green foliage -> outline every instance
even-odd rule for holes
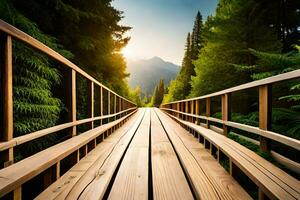
[[[181,69],[178,75],[175,80],[171,81],[169,86],[168,88],[168,92],[164,98],[164,102],[183,99],[187,97],[189,94],[191,90],[191,85],[190,81],[192,76],[195,76],[195,69],[194,71],[195,66],[191,61],[198,58],[199,52],[203,45],[202,35],[201,37],[203,27],[202,16],[200,12],[198,12],[195,20],[193,29],[192,34],[188,33],[186,41],[186,47]]]
[[[272,6],[272,2],[261,2],[253,0],[243,0],[229,1],[221,0],[217,8],[215,16],[208,18],[204,26],[202,35],[204,43],[203,47],[200,51],[199,58],[194,62],[195,66],[196,76],[192,78],[192,91],[190,96],[198,96],[214,92],[250,81],[250,74],[235,70],[234,64],[252,66],[256,61],[254,56],[249,53],[248,49],[253,48],[266,51],[279,51],[281,46],[280,42],[278,39],[276,29],[268,26],[275,21],[269,18],[270,10]]]
[[[131,28],[126,26],[122,26],[118,24],[122,17],[122,13],[111,6],[111,0],[107,0],[99,2],[98,0],[85,1],[73,0],[75,1],[59,0],[54,1],[50,0],[41,1],[37,0],[20,1],[14,0],[13,3],[17,8],[21,12],[32,21],[36,22],[39,28],[44,32],[58,39],[61,44],[74,54],[72,61],[98,80],[116,92],[123,96],[129,96],[129,89],[127,82],[126,63],[120,51],[128,42],[130,38],[122,35]],[[44,12],[36,12],[36,10],[41,10]]]
[[[163,100],[164,94],[164,89],[165,91],[164,85],[164,81],[162,80],[160,80],[159,84],[156,86],[152,96],[151,103],[152,106],[159,107]]]
[[[62,108],[62,104],[60,100],[53,97],[51,90],[60,83],[61,79],[60,74],[48,57],[39,53],[19,42],[13,42],[13,92],[14,102],[13,106],[14,126],[14,137],[19,136],[49,127],[54,126],[59,119],[60,113]],[[36,24],[18,12],[10,1],[3,0],[0,5],[0,18],[13,25],[58,51],[66,56],[72,56],[69,52],[62,50],[60,45],[57,44],[55,39],[46,35],[39,30]],[[55,135],[52,135],[43,140],[39,139],[31,142],[23,147],[17,154],[17,160],[28,154],[46,147],[55,141]]]

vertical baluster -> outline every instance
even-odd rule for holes
[[[110,114],[110,91],[109,90],[107,91],[108,95],[108,109],[107,107],[108,111],[109,112],[107,112],[109,116]],[[109,119],[111,118],[108,118],[108,123],[110,120]]]
[[[116,111],[117,108],[117,104],[116,106],[117,98],[116,100],[117,97],[114,93],[114,114],[118,113],[117,112],[117,109]],[[115,114],[114,120],[116,120],[116,116]]]
[[[67,86],[68,84],[67,91],[67,99],[68,117],[68,121],[71,122],[76,122],[76,71],[72,69],[68,72],[68,77]],[[70,132],[72,133],[70,133],[72,137],[76,136],[76,125],[75,125],[71,127]]]
[[[94,118],[94,82],[92,81],[89,82],[88,91],[88,114],[90,118]],[[89,124],[89,128],[92,129],[94,128],[94,121],[91,121]]]
[[[199,108],[200,104],[200,100],[196,99],[198,100],[195,100],[196,105],[195,108],[195,113],[198,117],[200,115],[199,110],[200,112],[200,106]],[[200,122],[200,119],[198,118],[197,117],[196,122],[199,126]]]
[[[3,134],[1,139],[4,141],[10,141],[13,137],[13,84],[12,77],[13,79],[12,52],[12,40],[11,36],[4,35],[2,39],[1,44],[2,59],[1,68],[1,79],[2,79],[0,92],[4,92],[1,95],[2,102],[1,103],[1,130],[1,134]],[[12,164],[14,160],[13,149],[14,148],[10,148],[2,153],[4,158],[0,158],[4,161],[4,168]]]
[[[103,116],[103,88],[104,87],[100,86],[100,116]],[[100,121],[100,125],[102,125],[102,120],[103,122],[102,118]]]
[[[207,98],[206,101],[206,117],[210,117],[211,113],[211,98]],[[210,125],[210,121],[208,120],[207,119],[206,124],[206,125],[208,129]]]
[[[272,86],[270,85],[264,85],[259,87],[259,128],[262,130],[270,130],[271,126],[272,106]],[[271,143],[270,139],[260,136],[260,149],[265,152],[270,150],[270,143]]]
[[[223,94],[221,98],[222,98],[222,119],[224,122],[232,120],[231,119],[231,101],[230,103],[231,94],[229,93],[227,94]],[[228,136],[229,131],[230,131],[228,126],[224,124],[223,125],[223,134],[226,136]]]

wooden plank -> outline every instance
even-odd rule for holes
[[[149,160],[148,156],[149,150],[149,143],[150,121],[150,112],[148,108],[145,115],[145,116],[130,145],[126,153],[121,165],[119,169],[115,180],[109,195],[108,199],[148,199],[148,170]]]
[[[210,153],[206,151],[203,145],[199,143],[197,139],[191,135],[177,123],[169,118],[160,111],[156,110],[157,113],[162,122],[179,157],[185,169],[190,180],[191,184],[194,189],[197,199],[252,199],[233,178],[226,172],[210,154]]]
[[[94,82],[89,82],[88,85],[88,105],[87,103],[88,114],[89,118],[94,118]],[[94,121],[91,121],[89,124],[89,128],[92,129],[94,128]]]
[[[300,198],[300,182],[269,162],[264,159],[255,153],[243,146],[230,139],[223,136],[213,131],[182,120],[177,119],[177,120],[194,129],[201,134],[212,143],[217,146],[228,156],[235,161],[235,164],[239,166],[244,173],[252,179],[255,183],[261,187],[265,193],[272,197],[276,196],[276,198],[286,196],[286,198],[291,198],[291,200],[293,195],[295,199]],[[171,118],[176,118],[170,115],[169,115]],[[268,184],[268,182],[272,182],[272,184]]]
[[[74,194],[74,193],[70,191],[74,188],[78,188],[82,185],[85,187],[84,183],[91,181],[97,171],[98,167],[103,164],[109,155],[113,150],[113,149],[124,135],[133,125],[141,114],[138,114],[133,117],[123,126],[119,129],[113,134],[104,141],[100,143],[97,147],[90,152],[78,163],[74,166],[58,180],[54,183],[48,188],[39,195],[36,199],[66,199],[68,195],[74,197],[78,193]]]
[[[211,113],[211,100],[212,99],[208,98],[206,100],[206,116],[207,118],[210,117]],[[210,124],[209,122],[211,121],[207,120],[206,121],[206,125],[208,129]]]
[[[112,151],[106,159],[104,163],[100,163],[98,162],[94,164],[92,168],[90,168],[87,172],[76,184],[69,193],[66,198],[71,200],[76,199],[102,199],[106,191],[110,181],[125,151],[129,144],[130,140],[131,140],[143,117],[144,113],[144,109],[139,109],[139,116],[137,120],[136,118],[134,124],[125,134],[119,141]],[[110,135],[107,140],[111,138]]]
[[[160,122],[153,109],[152,108],[151,117],[151,150],[152,166],[153,188],[153,195],[154,199],[193,199],[193,196],[186,179],[183,171],[178,160],[175,152]]]
[[[115,121],[96,128],[81,134],[82,135],[77,136],[49,148],[17,163],[7,168],[0,170],[0,197],[6,194],[37,175],[48,168],[75,151],[92,140],[101,135],[108,129],[120,122],[126,119],[128,116],[127,116]]]
[[[3,114],[1,112],[1,125],[0,123],[1,129],[1,135],[2,135],[0,139],[4,141],[10,141],[13,137],[13,77],[12,54],[12,40],[11,36],[5,35],[3,35],[3,46],[4,50],[3,51],[3,55],[1,55],[2,60],[3,58],[3,63],[1,63],[1,71],[0,73],[2,73],[1,77],[2,79],[0,84],[1,88],[1,92],[3,92],[1,102],[2,106],[1,110]],[[14,161],[13,148],[9,148],[5,153],[4,151],[4,167],[11,165]]]

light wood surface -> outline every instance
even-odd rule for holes
[[[133,117],[123,126],[102,142],[94,149],[83,158],[80,162],[73,166],[70,170],[54,183],[39,195],[36,199],[64,199],[68,196],[73,196],[69,194],[73,188],[80,188],[81,185],[83,185],[92,179],[95,171],[93,170],[100,165],[102,165],[121,138],[133,125],[137,121],[141,114],[139,112]]]
[[[190,134],[178,124],[172,120],[160,111],[156,109],[156,112],[161,120],[165,128],[184,167],[187,172],[189,178],[196,193],[196,197],[199,199],[252,199],[233,178],[226,172],[210,154],[210,153],[206,151],[203,145],[198,142],[197,138]]]
[[[150,109],[147,109],[144,118],[133,139],[126,153],[119,169],[112,188],[109,194],[108,199],[135,199],[137,200],[148,199],[148,176],[149,156],[148,158],[149,150],[149,143],[150,121]]]
[[[211,130],[196,125],[192,123],[181,120],[175,117],[168,114],[172,118],[189,127],[200,133],[203,137],[216,146],[232,160],[250,179],[257,184],[264,193],[268,195],[272,198],[287,199],[300,199],[300,182],[269,162],[264,159],[255,153],[243,146],[230,139],[223,136]]]
[[[175,152],[157,116],[152,109],[151,116],[151,152],[152,166],[153,188],[153,199],[193,199],[193,196],[186,179],[183,171],[178,160]]]

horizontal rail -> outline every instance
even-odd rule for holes
[[[236,92],[242,90],[253,88],[265,85],[267,85],[283,81],[288,80],[295,79],[300,77],[300,70],[295,70],[290,72],[289,72],[282,74],[281,74],[267,78],[261,80],[253,81],[249,83],[244,84],[234,87],[217,92],[210,94],[198,97],[188,99],[180,100],[162,104],[162,106],[165,105],[167,105],[171,103],[177,103],[190,101],[197,100],[205,99],[217,96],[222,96],[220,95]]]
[[[93,121],[95,121],[103,119],[111,118],[118,115],[125,113],[132,110],[135,110],[135,108],[129,108],[129,109],[113,114],[107,115],[91,118],[80,120],[73,122],[66,123],[38,131],[28,134],[22,136],[16,137],[9,141],[3,142],[0,143],[0,151],[4,151],[5,150],[22,144],[47,135],[75,126],[87,123]]]
[[[175,110],[171,109],[163,108],[160,109],[164,110],[179,113],[183,115],[200,119],[203,119],[214,122],[229,126],[235,128],[252,133],[257,134],[255,135],[263,136],[278,142],[294,148],[298,150],[300,150],[300,141],[296,139],[291,138],[277,133],[265,130],[262,130],[257,127],[252,126],[238,123],[230,121],[226,121],[219,119],[210,117],[200,116],[193,114],[189,114]]]
[[[13,191],[22,186],[22,185],[50,167],[58,163],[65,158],[73,153],[76,153],[76,163],[79,162],[79,149],[88,144],[93,140],[95,140],[99,137],[104,138],[104,133],[117,126],[121,123],[126,120],[134,114],[138,110],[136,110],[119,119],[109,123],[88,131],[76,137],[70,139],[51,147],[17,163],[4,169],[0,170],[0,198],[11,191]],[[96,141],[94,142],[94,149],[96,145]]]
[[[102,120],[109,118],[116,120],[122,117],[129,112],[134,111],[137,107],[135,103],[121,96],[102,84],[94,78],[57,52],[27,34],[7,23],[1,20],[0,21],[0,33],[1,37],[0,50],[0,60],[4,60],[0,62],[0,71],[3,81],[0,85],[1,96],[4,98],[0,105],[4,113],[0,113],[1,131],[0,154],[1,165],[3,161],[4,163],[2,167],[6,167],[14,163],[14,147],[55,132],[68,129],[67,132],[73,137],[77,136],[77,126],[83,124],[88,123],[89,129],[94,129],[94,121],[100,120],[100,125],[102,125]],[[14,123],[13,112],[13,62],[13,47],[12,49],[13,40],[17,40],[48,56],[61,64],[67,69],[62,85],[66,85],[64,89],[63,99],[66,99],[66,105],[68,112],[66,123],[17,137],[13,137],[14,133],[13,128]],[[79,75],[86,79],[88,84],[87,93],[87,109],[88,113],[87,119],[77,120],[77,106],[76,97],[77,93],[76,80],[77,75]],[[100,94],[100,111],[99,116],[95,116],[95,92],[96,88]]]
[[[184,120],[191,121],[189,120],[197,119],[196,123],[200,124],[200,119],[205,120],[206,122],[206,127],[209,128],[212,123],[217,123],[223,126],[223,134],[227,136],[229,132],[230,128],[235,128],[255,134],[259,136],[261,150],[267,152],[271,151],[271,144],[272,140],[293,148],[299,151],[300,149],[300,141],[296,139],[271,131],[272,107],[272,84],[282,81],[290,80],[300,78],[300,70],[296,70],[289,72],[264,79],[248,83],[203,96],[182,100],[162,104],[160,108]],[[259,98],[259,126],[257,127],[247,125],[231,121],[231,96],[233,92],[241,91],[250,88],[258,88]],[[221,112],[222,116],[220,120],[211,116],[211,105],[212,97],[217,97],[221,97]],[[205,100],[204,106],[205,108],[205,116],[200,116],[200,100]]]
[[[12,36],[12,37],[21,41],[42,52],[59,62],[67,66],[91,81],[95,83],[99,86],[102,87],[120,98],[121,98],[134,104],[136,104],[131,101],[130,101],[116,93],[98,81],[87,73],[70,61],[52,49],[37,40],[20,30],[16,28],[2,20],[0,20],[0,30],[8,35]]]

